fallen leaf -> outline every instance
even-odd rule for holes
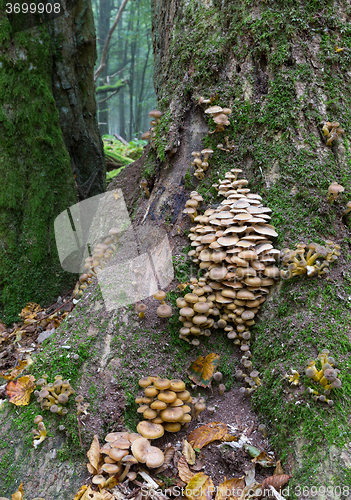
[[[345,50],[343,49],[345,48],[339,48],[336,44],[335,48],[335,52],[338,53]]]
[[[173,458],[175,453],[175,448],[169,443],[168,443],[165,449],[164,454],[164,463],[160,467],[155,470],[155,473],[158,474],[163,472],[170,467]]]
[[[237,436],[234,436],[230,434],[227,434],[223,436],[220,440],[220,441],[225,442],[231,442],[239,440]]]
[[[82,491],[82,495],[78,496],[83,487],[80,489],[74,498],[74,500],[114,500],[116,497],[107,491],[108,490],[103,489],[100,491],[93,491],[90,486],[89,487]]]
[[[252,462],[260,465],[263,467],[272,467],[276,465],[273,459],[264,451],[262,451],[259,455],[252,459]]]
[[[255,483],[255,470],[256,464],[253,464],[249,470],[245,471],[245,483],[247,487],[249,487]]]
[[[195,361],[190,365],[187,372],[190,379],[197,385],[204,387],[210,387],[212,377],[219,363],[220,357],[214,353],[209,353],[205,359],[202,355]]]
[[[12,500],[23,500],[23,482],[21,482],[20,487],[19,485],[18,491],[13,494],[12,495]]]
[[[210,477],[201,472],[192,477],[192,478],[185,488],[185,496],[190,500],[209,500],[212,498],[212,494],[214,490],[214,486],[212,481]]]
[[[261,451],[257,448],[251,445],[245,444],[244,446],[244,450],[253,458],[254,458],[260,455]]]
[[[193,465],[195,464],[196,457],[194,449],[192,447],[186,439],[184,439],[182,453],[185,457],[188,464]]]
[[[13,380],[23,371],[26,366],[28,366],[28,362],[25,360],[20,360],[18,366],[12,369],[10,373],[6,375],[5,374],[0,372],[0,376],[1,376],[6,380]]]
[[[0,333],[2,333],[6,331],[6,327],[4,323],[0,320]]]
[[[215,440],[219,440],[228,433],[227,425],[223,423],[219,422],[212,422],[205,425],[199,427],[193,431],[189,434],[188,439],[194,449],[200,449]]]
[[[218,486],[216,494],[215,500],[225,500],[228,498],[233,499],[237,499],[241,495],[243,490],[245,486],[244,476],[240,478],[233,478],[229,480],[226,480]]]
[[[281,461],[279,460],[276,465],[276,467],[274,471],[274,475],[283,475],[284,473],[283,469],[281,465]]]
[[[22,310],[20,314],[19,315],[23,320],[28,319],[32,319],[36,318],[38,312],[42,311],[41,307],[39,304],[33,303],[28,303]]]
[[[6,393],[9,397],[9,402],[14,404],[17,406],[23,406],[29,404],[30,396],[34,389],[34,384],[35,378],[31,375],[28,375],[21,377],[15,381],[10,381],[7,385],[6,389]]]
[[[245,486],[245,487],[241,495],[238,500],[251,500],[259,498],[261,498],[262,494],[262,485],[254,481],[250,486]]]
[[[288,482],[292,476],[287,474],[283,474],[281,475],[275,475],[267,477],[262,483],[262,489],[268,489],[269,484],[270,485],[274,487],[274,488],[278,490]]]
[[[101,460],[100,445],[99,446],[98,436],[95,434],[90,448],[87,453],[87,457],[88,457],[90,463],[88,464],[87,465],[88,471],[94,475],[98,473],[100,460]],[[95,472],[91,472],[92,469]]]
[[[194,473],[190,471],[188,464],[184,455],[179,458],[177,466],[178,466],[178,472],[180,479],[186,483],[189,483],[190,481],[195,475]]]
[[[83,497],[82,496],[84,493],[88,488],[86,485],[83,485],[76,494],[73,500],[79,500]]]

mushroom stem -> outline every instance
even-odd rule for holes
[[[122,474],[119,479],[119,482],[123,482],[123,481],[127,475],[129,471],[131,466],[129,465],[131,464],[127,464]]]

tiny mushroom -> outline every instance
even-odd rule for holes
[[[340,193],[341,193],[344,191],[344,187],[336,182],[332,182],[328,189],[328,202],[331,203],[332,203],[336,200]]]
[[[161,304],[157,309],[157,315],[161,318],[168,318],[172,316],[172,307],[167,304]]]

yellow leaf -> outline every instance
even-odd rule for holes
[[[19,485],[18,491],[13,494],[12,495],[12,500],[23,500],[23,482],[21,482],[20,487]]]
[[[344,48],[339,48],[336,44],[335,48],[335,52],[338,53],[344,51]]]
[[[186,439],[184,439],[182,453],[185,457],[186,460],[188,464],[193,465],[195,464],[196,457],[194,449],[192,447]]]
[[[35,378],[31,375],[27,375],[20,378],[15,381],[10,381],[7,385],[6,389],[6,393],[9,397],[9,401],[17,406],[23,406],[29,404],[30,396],[34,389],[34,382]]]
[[[8,375],[4,375],[6,374],[0,372],[0,375],[6,380],[14,380],[24,369],[28,364],[27,360],[21,360],[23,361],[19,361],[19,363],[17,367],[13,368],[9,374]]]
[[[218,486],[216,495],[215,500],[225,500],[229,498],[233,499],[237,499],[241,495],[243,490],[245,487],[245,481],[243,478],[244,476],[240,478],[233,478],[229,480],[226,480]]]
[[[212,498],[212,494],[214,490],[214,486],[212,481],[210,477],[201,472],[193,476],[193,477],[187,485],[185,489],[185,496],[190,500],[209,500]]]
[[[200,386],[205,387],[210,387],[212,377],[219,363],[220,358],[216,353],[211,353],[205,357],[207,358],[200,357],[190,365],[187,372],[190,379]]]
[[[237,436],[234,436],[230,434],[227,434],[223,436],[220,440],[220,441],[225,442],[231,442],[239,440]]]
[[[76,494],[73,500],[79,500],[81,499],[83,494],[88,488],[86,485],[83,485]]]
[[[83,495],[81,496],[76,496],[79,494],[80,490],[79,491],[75,497],[74,500],[114,500],[115,496],[109,493],[107,490],[103,489],[100,491],[93,491],[90,486],[88,488],[83,491]]]
[[[178,462],[177,466],[180,479],[186,483],[189,483],[195,474],[191,472],[187,463],[185,456],[181,456]]]
[[[211,422],[196,429],[190,433],[187,440],[191,443],[193,442],[192,447],[195,449],[200,449],[215,440],[219,440],[228,433],[227,425],[223,423],[219,422]]]
[[[93,474],[97,474],[99,467],[99,463],[101,458],[100,447],[97,434],[96,436],[95,434],[90,448],[87,454],[90,464],[95,471]],[[89,470],[89,466],[88,469],[90,473],[91,471]]]

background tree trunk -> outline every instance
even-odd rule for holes
[[[294,475],[291,485],[297,495],[299,485],[313,486],[350,484],[350,399],[351,389],[349,372],[351,347],[350,310],[347,298],[350,294],[350,222],[341,214],[351,194],[350,145],[351,121],[350,67],[351,57],[350,2],[329,1],[296,3],[292,1],[244,2],[229,0],[208,2],[173,0],[153,0],[154,81],[160,109],[164,114],[157,128],[156,149],[158,158],[169,163],[155,184],[149,203],[151,216],[156,218],[172,207],[177,190],[184,182],[194,145],[211,146],[215,153],[210,162],[211,170],[200,184],[194,181],[188,188],[199,190],[207,203],[217,199],[211,185],[230,168],[242,168],[251,190],[262,195],[265,204],[273,210],[272,222],[279,234],[276,244],[277,248],[292,247],[298,242],[334,240],[342,246],[342,254],[328,278],[287,282],[276,288],[254,328],[254,365],[259,367],[265,383],[252,400],[266,421],[273,444],[290,464]],[[309,380],[302,375],[308,358],[314,358],[325,347],[337,358],[344,384],[343,390],[332,396],[335,403],[333,409],[314,404],[305,390]],[[197,103],[200,96],[215,98],[215,104],[231,108],[230,125],[225,132],[199,142],[206,135],[203,110]],[[341,140],[328,147],[322,136],[320,120],[338,121],[346,131]],[[334,204],[327,204],[327,188],[333,180],[345,186],[345,194]],[[289,367],[300,370],[302,383],[295,391],[282,379]],[[229,153],[216,150],[217,143],[224,143],[226,135],[235,145]],[[167,160],[168,152],[175,146],[178,154]],[[196,142],[188,139],[198,133]],[[335,491],[330,498],[339,498]],[[328,498],[321,493],[317,498]]]
[[[2,180],[0,192],[0,313],[3,320],[8,322],[18,320],[18,314],[27,301],[47,303],[68,290],[74,278],[71,274],[62,271],[57,254],[53,225],[54,220],[59,213],[77,201],[72,168],[76,179],[78,193],[81,198],[95,194],[104,190],[104,160],[101,140],[97,129],[94,94],[93,69],[95,58],[95,36],[90,0],[80,0],[68,17],[62,16],[49,23],[13,34],[5,12],[5,2],[1,1],[2,11],[1,17],[0,116],[0,176]]]

